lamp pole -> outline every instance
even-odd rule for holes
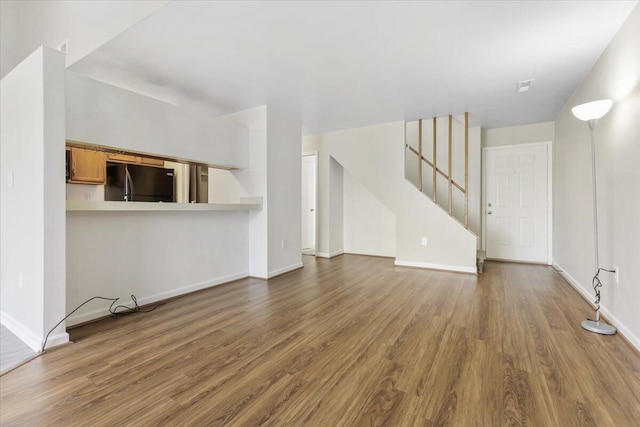
[[[597,196],[596,162],[595,151],[595,131],[598,119],[592,119],[587,122],[590,130],[590,131],[592,162],[592,196],[594,225],[594,247],[595,269],[595,274],[597,275],[599,271],[599,256],[598,233],[598,219]],[[595,321],[599,323],[600,321],[600,293],[599,289],[596,289],[596,317]]]
[[[583,104],[573,107],[571,111],[577,119],[587,122],[590,130],[592,162],[592,180],[594,231],[594,245],[595,273],[592,283],[596,298],[595,303],[596,316],[595,320],[589,319],[582,322],[582,327],[587,330],[600,334],[611,335],[616,333],[616,328],[600,321],[600,288],[602,284],[599,278],[599,274],[601,270],[612,272],[613,270],[601,269],[599,263],[598,227],[597,208],[597,189],[595,149],[595,131],[598,120],[604,116],[610,109],[613,103],[611,100],[604,99]]]
[[[600,321],[600,288],[602,284],[599,278],[599,274],[601,270],[599,263],[598,226],[597,190],[595,132],[598,120],[608,112],[613,102],[609,100],[601,100],[584,104],[577,106],[572,109],[573,114],[579,119],[587,122],[590,131],[592,162],[592,193],[593,213],[594,235],[594,248],[595,274],[593,278],[592,283],[595,294],[595,309],[596,313],[595,320],[587,319],[582,322],[582,327],[589,331],[600,334],[611,335],[616,333],[616,328]],[[601,269],[607,271],[611,270]]]

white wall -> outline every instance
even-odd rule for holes
[[[270,277],[302,266],[301,255],[301,138],[301,123],[299,117],[280,110],[268,107],[267,112],[267,188],[268,210],[268,269]]]
[[[420,179],[419,176],[419,167],[418,156],[408,148],[405,148],[405,178],[418,187]],[[418,122],[419,121],[405,122],[405,143],[417,151],[419,151]],[[427,194],[432,195],[432,187],[429,181],[426,181],[423,175],[423,190]],[[431,160],[432,154],[432,147],[430,142],[428,152],[423,153],[427,158]],[[423,173],[432,173],[432,169],[428,168]]]
[[[98,295],[128,299],[133,292],[140,303],[147,303],[248,276],[250,259],[250,217],[263,212],[67,212],[67,304],[71,309],[93,296]],[[131,151],[216,164],[231,164],[245,167],[248,163],[249,131],[235,123],[192,114],[174,106],[67,72],[67,114],[66,127],[68,139]],[[72,324],[105,315],[108,304],[93,303],[91,308],[84,309],[71,319]],[[169,166],[180,169],[185,165],[167,162]],[[259,157],[260,148],[256,147],[255,154]],[[179,189],[178,197],[186,197]]]
[[[329,241],[329,253],[319,252],[318,256],[332,257],[344,252],[344,172],[344,168],[333,157],[329,157],[329,201],[328,210],[329,232],[330,236]]]
[[[554,152],[554,260],[568,275],[582,293],[592,299],[591,280],[595,272],[594,259],[590,143],[588,126],[572,116],[571,107],[585,102],[606,98],[615,100],[611,111],[599,121],[596,133],[596,147],[599,233],[600,239],[600,265],[605,268],[619,267],[621,280],[617,284],[609,273],[602,273],[602,310],[636,347],[640,348],[640,245],[640,166],[640,54],[640,7],[636,6],[609,46],[559,114],[555,123]],[[585,317],[592,316],[592,312],[585,312]]]
[[[121,302],[131,306],[129,295],[134,294],[141,305],[248,276],[249,238],[248,219],[249,213],[245,211],[231,212],[219,211],[203,212],[85,212],[74,211],[67,213],[67,307],[73,308],[95,295],[121,298]],[[95,301],[72,317],[68,323],[72,325],[108,314],[109,302]]]
[[[20,25],[19,21],[20,13],[20,6],[21,2],[17,1],[0,1],[0,78],[4,77],[9,71],[19,64],[21,59],[25,59],[20,55],[19,37]]]
[[[104,185],[84,184],[70,184],[66,183],[66,200],[79,200],[100,201],[104,201]]]
[[[43,337],[43,306],[44,290],[42,284],[44,280],[43,262],[44,244],[43,239],[44,203],[42,198],[44,181],[44,143],[43,139],[44,111],[42,103],[43,95],[43,50],[41,49],[29,57],[9,75],[2,80],[0,100],[2,104],[1,152],[2,172],[1,182],[2,194],[1,206],[2,236],[1,264],[2,286],[2,316],[10,315],[37,339]],[[24,289],[19,288],[19,274],[24,278]],[[12,189],[8,181],[12,173],[14,182]],[[32,197],[34,193],[40,197]]]
[[[187,112],[179,107],[91,79],[72,72],[67,72],[66,85],[66,139],[146,154],[153,154],[165,157],[223,166],[244,167],[248,165],[248,130],[230,122]]]
[[[482,217],[483,213],[482,206],[482,148],[481,129],[477,127],[469,129],[469,144],[468,183],[469,187],[468,210],[468,223],[469,229],[475,233],[478,237],[478,243],[481,244],[482,228]]]
[[[127,1],[64,1],[60,0],[28,1],[19,1],[3,0],[0,4],[0,13],[3,17],[0,27],[0,38],[2,42],[0,62],[0,76],[3,77],[31,52],[41,45],[56,47],[68,39],[69,51],[66,59],[67,66],[72,64],[164,5],[169,2],[165,0]],[[12,49],[6,49],[8,44]]]
[[[267,145],[266,122],[267,108],[264,106],[223,117],[228,121],[246,127],[249,133],[249,168],[230,171],[238,183],[240,196],[263,196],[263,209],[259,211],[250,211],[249,216],[249,273],[251,277],[268,278],[268,256],[267,237],[269,201],[267,195]]]
[[[404,177],[404,121],[305,137],[303,141],[303,151],[319,151],[319,252],[329,252],[328,237],[331,227],[340,225],[329,223],[326,211],[331,197],[328,176],[328,168],[330,156],[337,161],[381,202],[396,215],[396,263],[401,264],[474,272],[477,238],[416,190]],[[421,246],[421,237],[428,237],[428,246]]]
[[[38,350],[45,335],[65,314],[65,221],[64,56],[56,50],[40,47],[1,81],[0,190],[0,229],[2,233],[0,256],[0,269],[1,315],[2,323],[35,350]],[[68,342],[63,323],[51,336],[48,346]]]
[[[299,121],[269,112],[275,116],[268,120],[266,106],[250,112],[241,112],[219,120],[222,125],[240,129],[247,137],[247,146],[235,145],[239,150],[250,151],[249,168],[231,171],[214,171],[210,178],[214,183],[231,182],[234,190],[229,192],[210,187],[215,199],[238,199],[242,196],[263,196],[263,211],[243,212],[69,212],[67,238],[68,260],[68,304],[71,308],[98,293],[125,299],[133,292],[141,303],[147,303],[247,276],[270,277],[278,270],[300,261],[300,173],[299,169],[300,141]],[[127,96],[116,98],[125,105],[119,110],[132,115],[132,120],[137,120],[156,106],[148,107],[146,101]],[[106,315],[106,305],[95,304],[71,320],[71,324]],[[179,122],[185,113],[178,109],[161,103],[162,119],[167,123]],[[141,135],[143,141],[128,149],[165,153],[156,148],[156,139]],[[100,121],[91,120],[85,131],[98,137],[104,133]],[[194,154],[199,159],[212,148],[208,145],[202,144],[192,148],[200,150]],[[160,144],[181,148],[177,138],[170,142],[168,138]],[[287,251],[279,247],[281,239],[288,239]],[[290,220],[288,216],[295,216],[297,224]],[[292,261],[286,256],[292,256],[299,261]],[[256,116],[264,120],[252,121]],[[239,200],[211,200],[222,202]],[[142,103],[143,108],[133,108]],[[271,127],[268,133],[267,122]]]
[[[396,256],[395,215],[349,173],[344,170],[344,251],[348,253],[392,257]]]
[[[250,211],[250,248],[249,267],[250,275],[254,277],[268,278],[268,212],[269,204],[267,188],[267,142],[266,129],[249,129],[250,151],[250,165],[248,169],[232,171],[244,189],[244,193],[248,196],[263,196],[263,211]]]
[[[209,176],[208,187],[208,199],[209,203],[239,203],[241,196],[244,196],[244,192],[240,184],[231,171],[213,168],[209,168],[208,172]]]
[[[302,266],[301,257],[301,172],[300,168],[301,144],[301,126],[299,117],[268,107],[264,106],[228,115],[219,119],[246,126],[249,130],[249,138],[250,152],[248,169],[232,171],[232,175],[237,180],[238,188],[233,191],[241,196],[263,196],[263,211],[251,212],[250,223],[250,256],[249,267],[251,276],[263,278],[268,278]]]
[[[502,128],[486,129],[482,129],[482,147],[494,147],[499,146],[521,144],[552,141],[554,140],[554,132],[555,122],[545,122],[526,125]]]

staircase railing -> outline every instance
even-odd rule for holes
[[[464,113],[464,181],[463,185],[454,180],[452,171],[453,153],[453,115],[448,115],[447,150],[447,160],[446,171],[439,167],[437,160],[438,149],[437,126],[437,117],[433,117],[432,121],[432,161],[427,158],[423,149],[423,119],[418,120],[418,139],[417,149],[410,145],[405,137],[405,147],[407,151],[414,154],[418,163],[417,171],[418,177],[418,181],[417,186],[420,191],[432,198],[434,202],[444,208],[438,192],[438,175],[442,176],[447,182],[446,207],[449,215],[454,217],[453,200],[453,193],[454,189],[460,191],[464,197],[464,213],[463,218],[456,218],[464,224],[465,228],[469,229],[469,217],[468,213],[469,205],[468,183],[469,177],[469,117],[468,113]],[[432,173],[427,175],[427,179],[430,174],[430,186],[432,194],[428,194],[423,184],[425,176],[423,169],[424,164],[431,167]]]

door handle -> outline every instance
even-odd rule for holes
[[[314,212],[316,210],[314,209],[310,209],[311,212]]]
[[[492,204],[490,203],[488,203],[488,207],[492,207]]]
[[[490,215],[492,214],[492,211],[488,211],[487,214]]]

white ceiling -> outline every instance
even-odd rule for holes
[[[225,114],[267,104],[299,112],[308,134],[389,122],[467,112],[485,129],[553,120],[611,40],[637,2],[583,1],[366,2],[202,2],[178,1],[169,4],[71,66],[73,71],[172,103],[214,115]],[[530,92],[516,94],[517,80],[535,79]]]

